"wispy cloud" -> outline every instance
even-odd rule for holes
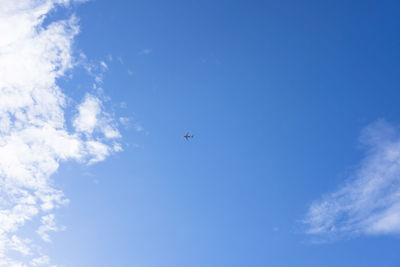
[[[103,69],[107,70],[108,69],[108,65],[104,62],[106,61],[100,61],[100,65],[101,65]]]
[[[40,256],[33,259],[32,260],[30,263],[31,265],[35,267],[40,266],[49,266],[50,264],[50,258],[48,256],[44,255],[42,256]]]
[[[134,126],[134,127],[137,132],[141,132],[144,131],[144,127],[139,123],[135,123]]]
[[[37,232],[45,241],[50,241],[49,231],[57,231],[62,229],[55,224],[54,209],[69,203],[63,192],[55,187],[50,176],[57,171],[60,161],[73,160],[90,164],[104,159],[111,153],[122,149],[117,140],[120,135],[110,115],[105,112],[101,97],[91,94],[86,95],[82,103],[77,106],[76,116],[73,120],[74,129],[69,131],[64,114],[67,104],[66,97],[55,81],[59,78],[65,76],[67,71],[74,66],[72,47],[73,38],[79,31],[76,17],[65,20],[54,21],[44,27],[42,23],[46,16],[56,5],[68,4],[73,0],[25,0],[21,1],[9,0],[2,0],[0,7],[0,160],[0,266],[50,266],[50,257],[42,254],[38,244],[33,244],[34,236],[26,233],[21,234],[21,229],[28,223],[40,223]]]
[[[37,232],[42,239],[46,242],[51,242],[50,236],[49,236],[48,232],[53,231],[57,232],[58,231],[66,229],[64,227],[60,227],[56,224],[55,219],[55,215],[53,214],[47,214],[49,215],[42,216],[41,221],[42,224],[37,231]]]
[[[119,120],[122,125],[126,127],[128,127],[131,121],[132,120],[128,117],[120,117]]]
[[[144,55],[148,55],[152,53],[152,49],[148,48],[144,48],[146,49],[141,50],[139,54]]]
[[[361,136],[361,143],[366,149],[365,157],[344,185],[336,191],[326,195],[311,205],[305,220],[309,234],[318,234],[329,236],[368,234],[400,234],[400,133],[399,128],[381,120],[363,129]]]

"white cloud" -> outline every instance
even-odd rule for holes
[[[31,265],[35,267],[38,266],[49,266],[50,262],[50,258],[49,257],[44,255],[44,256],[37,257],[33,259],[32,258]]]
[[[84,101],[78,106],[79,113],[75,120],[74,120],[73,124],[77,132],[83,132],[87,134],[92,134],[94,130],[98,125],[99,121],[99,116],[101,112],[101,101],[96,97],[92,95],[87,94]]]
[[[55,223],[54,209],[69,203],[62,191],[55,187],[51,177],[58,169],[60,162],[68,160],[75,160],[89,164],[103,160],[113,152],[120,151],[121,147],[116,139],[121,137],[111,115],[104,111],[102,98],[88,93],[77,109],[77,116],[72,121],[75,131],[68,130],[64,113],[67,106],[66,97],[55,81],[59,78],[65,76],[67,71],[75,65],[72,48],[73,38],[79,31],[76,17],[65,20],[54,21],[44,27],[42,23],[49,11],[57,5],[68,4],[73,0],[2,0],[0,7],[0,180],[0,266],[50,266],[50,258],[40,253],[39,244],[33,244],[33,238],[22,234],[22,229],[28,222],[41,224],[36,232],[46,241],[50,241],[49,232],[61,230]]]
[[[108,65],[103,61],[100,61],[100,65],[104,68],[103,69],[107,70],[108,69]]]
[[[92,155],[94,155],[95,156],[90,159],[89,164],[91,164],[97,162],[102,161],[108,156],[111,150],[109,146],[101,142],[95,141],[87,141],[86,144],[88,152]]]
[[[308,226],[308,233],[313,234],[333,235],[364,234],[400,234],[400,132],[398,128],[387,123],[381,120],[365,128],[361,136],[361,141],[367,150],[366,156],[355,171],[346,184],[336,191],[326,195],[321,200],[317,201],[310,206],[305,222]]]
[[[31,248],[30,250],[29,246],[31,242],[29,239],[24,239],[24,240],[14,235],[13,235],[10,240],[11,241],[9,245],[10,249],[14,250],[26,256],[28,255],[32,255]]]
[[[51,242],[48,232],[53,231],[55,232],[66,229],[63,227],[59,227],[55,222],[55,215],[53,214],[50,214],[42,216],[41,221],[42,224],[37,231],[38,235],[46,242]]]
[[[102,110],[102,104],[101,99],[91,94],[87,94],[84,100],[78,107],[78,114],[73,122],[73,124],[77,132],[83,133],[87,135],[91,135],[96,132],[102,133],[105,137],[111,139],[120,137],[120,134],[117,128],[113,125],[112,120],[110,115]]]

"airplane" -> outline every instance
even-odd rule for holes
[[[187,132],[185,136],[182,136],[187,140],[190,138],[194,138],[194,135],[189,135],[189,132]]]

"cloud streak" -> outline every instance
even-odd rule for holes
[[[328,236],[353,235],[365,234],[369,235],[386,234],[400,234],[400,129],[382,120],[365,128],[360,136],[361,143],[366,149],[365,157],[345,184],[336,191],[328,194],[312,204],[304,221],[308,227],[307,233],[311,234]]]
[[[0,266],[50,266],[50,258],[42,253],[38,245],[34,243],[35,236],[21,236],[20,231],[28,222],[32,224],[36,222],[40,225],[35,233],[45,241],[50,242],[49,231],[57,231],[62,229],[55,224],[54,209],[69,203],[62,191],[54,187],[51,177],[57,170],[61,161],[74,160],[89,164],[103,160],[113,152],[121,150],[117,139],[121,136],[110,115],[105,112],[101,98],[88,93],[82,103],[78,105],[75,118],[72,123],[74,129],[68,129],[64,113],[67,106],[67,98],[56,82],[58,78],[63,77],[74,65],[72,46],[74,37],[79,31],[77,20],[74,16],[66,20],[54,21],[44,26],[43,22],[47,14],[58,5],[67,5],[73,0],[3,0],[0,6],[0,177]]]

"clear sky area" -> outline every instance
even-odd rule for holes
[[[84,1],[72,0],[0,0],[0,266],[117,267],[235,267],[253,266],[294,267],[400,267],[400,91],[400,2],[393,0],[318,1],[274,0],[145,0]],[[185,133],[195,136],[185,141]]]

